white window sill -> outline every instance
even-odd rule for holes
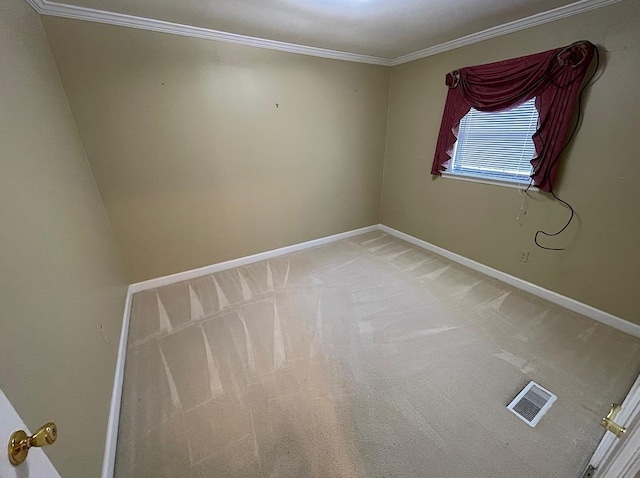
[[[458,174],[445,171],[441,173],[442,178],[452,179],[485,184],[512,188],[524,190],[529,186],[529,183],[521,183],[512,181],[495,179],[472,176]],[[528,188],[528,191],[539,191],[539,189],[533,185]]]

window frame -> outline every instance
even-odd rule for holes
[[[528,191],[538,191],[539,189],[532,184],[532,180],[529,176],[526,181],[520,181],[513,179],[490,177],[489,175],[475,174],[465,174],[454,171],[453,166],[458,150],[459,138],[456,138],[450,160],[448,169],[440,173],[443,178],[460,180],[485,184],[521,189],[528,189]],[[467,113],[467,114],[471,114],[471,110]]]
[[[448,171],[441,171],[441,177],[445,179],[451,179],[497,186],[513,188],[522,190],[526,190],[530,192],[536,192],[540,189],[528,182],[520,182],[498,179],[485,178],[478,176],[465,175],[457,173],[453,173]]]

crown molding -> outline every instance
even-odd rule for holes
[[[94,22],[191,37],[218,41],[317,57],[378,65],[391,66],[391,59],[367,55],[320,48],[271,40],[253,37],[153,19],[64,4],[45,0],[26,0],[39,14]]]
[[[622,0],[579,0],[579,1],[560,7],[497,26],[424,49],[394,58],[391,62],[392,67],[413,61],[483,41],[544,24],[606,6]]]
[[[212,40],[317,57],[385,66],[395,66],[399,65],[515,32],[544,24],[616,3],[622,0],[579,0],[573,3],[491,28],[401,56],[392,59],[301,45],[253,37],[147,18],[64,4],[48,0],[25,0],[40,14],[75,19],[178,35]]]

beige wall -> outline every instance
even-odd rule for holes
[[[64,478],[99,477],[103,457],[106,429],[125,294],[125,278],[108,222],[65,96],[39,17],[24,0],[1,0],[0,5],[0,349],[0,386],[32,431],[51,419],[59,425],[59,440],[46,451]],[[7,437],[1,439],[3,459],[7,460],[5,448]],[[100,332],[101,326],[106,334],[106,345]]]
[[[603,9],[393,68],[389,92],[389,69],[54,18],[43,19],[101,193],[132,280],[142,280],[372,224],[378,222],[387,108],[390,99],[382,211],[382,222],[443,247],[640,324],[637,302],[640,177],[639,147],[640,97],[630,93],[640,75],[640,3],[629,0]],[[60,441],[47,451],[64,477],[99,476],[125,288],[115,243],[39,18],[22,0],[4,0],[0,5],[0,224],[0,304],[0,386],[32,429],[51,419],[60,426]],[[538,250],[531,241],[537,227],[553,229],[562,224],[567,212],[544,195],[534,193],[524,225],[515,222],[521,197],[511,189],[429,177],[429,170],[446,92],[442,76],[451,69],[549,49],[584,37],[606,48],[603,72],[587,97],[584,124],[566,160],[558,192],[574,205],[580,216],[565,236],[548,244],[569,246],[560,254]],[[516,260],[519,249],[532,252],[527,265]]]
[[[640,2],[629,0],[604,8],[396,67],[392,71],[382,213],[383,223],[495,268],[640,324],[638,293],[640,271],[640,97],[637,93],[640,72]],[[519,193],[514,189],[439,178],[434,180],[429,173],[445,99],[444,75],[454,69],[528,54],[568,44],[579,39],[588,39],[600,46],[603,55],[602,72],[586,96],[584,122],[564,161],[557,193],[573,205],[579,217],[560,238],[546,240],[544,244],[568,247],[564,252],[543,251],[534,245],[533,236],[538,228],[555,231],[564,223],[568,215],[567,210],[543,193],[533,194],[523,226],[515,221],[521,204]],[[528,264],[517,262],[519,250],[531,251]]]
[[[388,96],[389,68],[316,58],[210,41],[57,18],[43,20],[83,142],[132,281],[152,278],[378,223]]]

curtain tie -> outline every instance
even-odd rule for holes
[[[575,68],[584,62],[588,55],[590,46],[586,41],[581,41],[572,44],[562,49],[556,56],[558,63],[561,67],[568,68]]]
[[[446,75],[445,82],[446,86],[447,86],[451,89],[456,88],[458,85],[460,81],[460,71],[458,70],[454,70]]]

